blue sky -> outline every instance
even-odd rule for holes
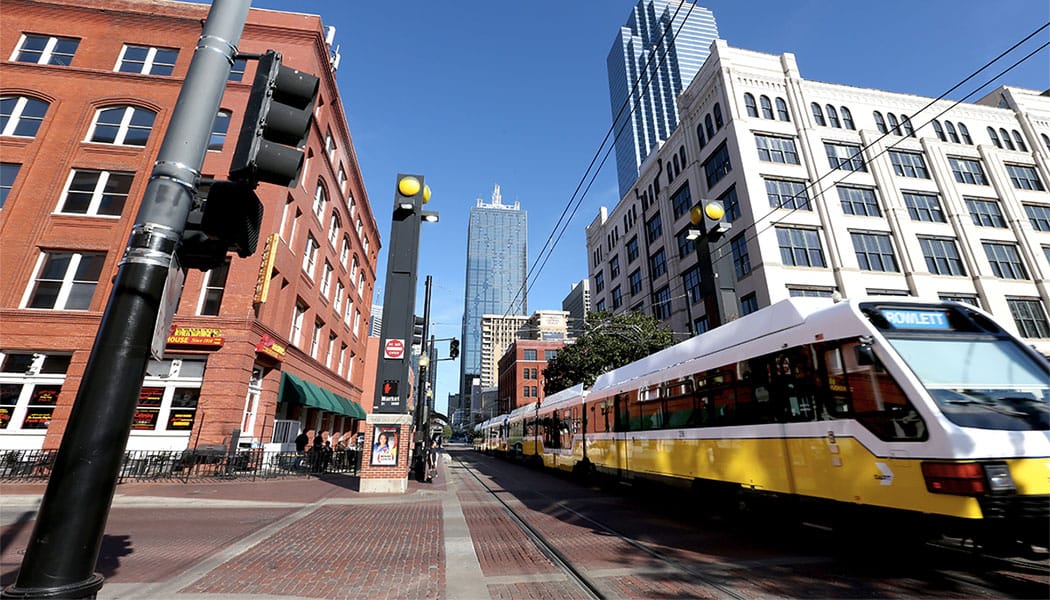
[[[395,3],[355,0],[305,2],[255,0],[253,7],[320,14],[326,25],[334,25],[342,59],[338,80],[357,156],[384,245],[378,266],[377,303],[381,303],[394,184],[397,172],[422,174],[434,193],[428,208],[440,212],[440,223],[424,227],[421,240],[420,287],[427,273],[433,276],[432,320],[437,337],[459,337],[462,319],[467,219],[477,197],[489,202],[495,183],[501,186],[504,202],[520,201],[529,216],[529,254],[531,267],[607,133],[611,122],[605,60],[615,36],[636,0],[530,0],[517,2],[402,0]],[[794,52],[803,78],[936,97],[1050,19],[1047,0],[881,0],[877,2],[722,0],[699,3],[714,11],[721,37],[731,46],[776,54]],[[559,309],[572,283],[587,276],[584,231],[602,205],[612,208],[617,201],[614,156],[610,155],[543,270],[533,277],[528,309]],[[1050,88],[1050,60],[1045,50],[972,97],[1004,84],[1043,90]],[[458,386],[458,361],[440,362],[436,405],[444,411],[448,394]],[[959,99],[1028,52],[1017,53],[948,97]],[[1045,29],[1027,51],[1050,39]]]

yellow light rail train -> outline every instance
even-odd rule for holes
[[[967,304],[900,298],[875,298],[831,303],[826,299],[800,298],[781,302],[602,375],[588,391],[579,385],[478,425],[475,448],[551,468],[585,474],[601,474],[627,481],[650,480],[691,488],[703,498],[780,497],[827,514],[844,514],[855,520],[861,511],[893,517],[903,526],[1002,542],[1046,545],[1050,529],[1050,362],[983,312]]]

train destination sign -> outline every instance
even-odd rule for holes
[[[881,312],[888,322],[898,329],[948,330],[952,329],[948,319],[947,312],[940,310],[900,309],[882,309]]]

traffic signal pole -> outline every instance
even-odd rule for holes
[[[211,132],[250,6],[250,0],[214,0],[176,103],[110,294],[15,584],[3,590],[2,598],[94,598],[104,581],[103,575],[94,572],[147,364],[169,271],[190,211]]]
[[[431,367],[430,362],[430,354],[427,344],[429,330],[432,276],[428,274],[425,279],[425,286],[424,309],[421,351],[421,362],[424,355],[427,359],[420,364],[416,379],[415,438],[414,469],[417,481],[424,482],[426,478],[430,450],[429,433],[429,407],[426,396],[428,377],[428,371]]]

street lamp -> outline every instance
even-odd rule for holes
[[[701,201],[700,205],[693,207],[690,213],[690,220],[696,229],[689,229],[686,238],[694,241],[697,250],[698,264],[701,273],[700,286],[709,328],[713,328],[737,318],[739,314],[733,282],[732,261],[728,259],[727,244],[717,244],[733,225],[725,219],[725,207],[721,201]]]

